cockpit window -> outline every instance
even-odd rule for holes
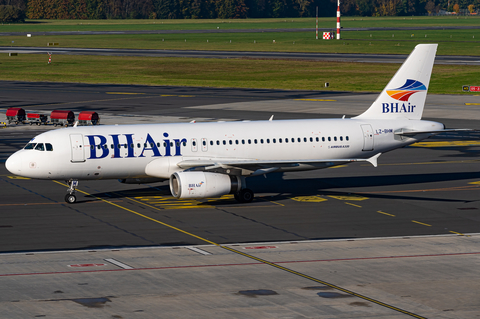
[[[39,143],[35,146],[35,150],[43,151],[45,150],[44,145],[43,143]]]
[[[27,150],[34,149],[36,145],[36,143],[29,143],[23,148]]]
[[[48,143],[45,143],[46,150],[49,151],[53,151],[53,147],[52,144]]]

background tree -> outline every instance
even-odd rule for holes
[[[0,5],[0,21],[4,23],[19,22],[24,22],[25,16],[25,12],[19,8],[11,5]]]

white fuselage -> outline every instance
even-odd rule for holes
[[[310,160],[341,158],[368,158],[376,154],[390,151],[429,137],[435,134],[429,133],[416,135],[414,139],[393,134],[400,129],[409,129],[417,131],[428,131],[443,130],[443,124],[429,121],[411,120],[318,119],[320,120],[297,120],[222,122],[166,124],[100,126],[67,128],[46,132],[34,138],[30,143],[51,143],[53,150],[22,149],[8,159],[6,165],[11,172],[21,176],[42,179],[58,179],[71,180],[145,178],[153,176],[146,173],[146,168],[149,163],[158,159],[165,159],[168,169],[165,178],[173,172],[183,170],[175,164],[181,161],[190,160],[225,160],[229,159],[274,161],[283,160],[297,160],[301,163]],[[320,165],[302,165],[281,167],[281,171],[314,169],[330,166],[324,163]]]

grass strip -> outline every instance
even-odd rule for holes
[[[26,23],[10,24],[0,24],[0,32],[31,32],[54,31],[99,31],[152,30],[187,30],[218,29],[239,29],[304,28],[315,28],[315,18],[274,18],[270,19],[193,19],[189,20],[183,19],[152,20],[148,19],[102,20],[26,20]],[[480,17],[470,16],[443,16],[433,17],[423,16],[401,17],[351,17],[343,16],[341,20],[344,28],[392,27],[461,26],[480,26]],[[336,29],[336,10],[328,17],[319,18],[319,28],[329,28]]]
[[[382,90],[399,67],[399,64],[381,64],[301,61],[281,60],[223,59],[163,58],[53,55],[53,64],[48,65],[48,55],[27,54],[11,57],[5,54],[0,56],[0,79],[11,81],[39,81],[124,84],[221,87],[285,89],[368,92],[377,92]],[[456,94],[462,92],[462,85],[478,85],[479,66],[435,65],[429,92],[434,93]],[[330,83],[330,88],[324,88],[325,81]]]
[[[10,36],[0,37],[0,46],[23,46],[46,47],[49,42],[59,43],[59,47],[100,48],[151,49],[181,50],[249,51],[303,52],[387,54],[409,54],[418,43],[439,43],[438,55],[480,55],[480,29],[469,29],[471,30],[387,31],[351,31],[342,33],[342,40],[315,40],[315,32],[304,32],[242,33],[200,34],[196,33],[180,34],[150,34],[94,35],[44,36],[36,36],[29,38],[25,36]]]

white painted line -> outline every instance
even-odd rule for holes
[[[110,258],[111,259],[103,259],[106,261],[115,265],[124,269],[134,269],[134,268],[123,263],[114,259]]]
[[[212,254],[208,252],[195,247],[193,247],[187,246],[186,248],[195,252],[205,255],[210,255]]]

